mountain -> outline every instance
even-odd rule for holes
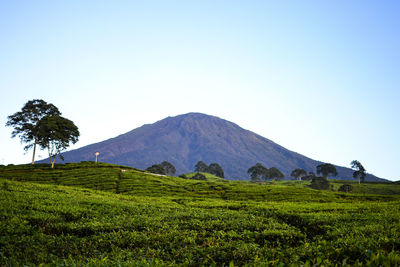
[[[216,117],[199,113],[190,113],[173,117],[169,117],[152,124],[146,124],[129,132],[107,140],[64,153],[65,162],[94,161],[95,153],[99,152],[99,161],[144,169],[154,164],[169,160],[176,168],[178,174],[192,172],[196,163],[201,160],[208,164],[215,162],[220,164],[224,170],[226,179],[249,179],[247,171],[250,167],[259,162],[268,167],[274,166],[280,169],[288,178],[292,169],[299,168],[315,172],[316,166],[321,163],[285,148],[259,135],[244,129],[233,123]],[[349,168],[337,167],[339,174],[337,178],[353,180],[352,175],[353,171]],[[367,180],[374,181],[383,180],[372,175],[368,175]]]

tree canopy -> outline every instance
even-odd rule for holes
[[[39,120],[37,124],[37,142],[42,149],[48,149],[49,159],[53,169],[58,154],[62,160],[63,158],[61,153],[69,147],[70,143],[75,144],[78,140],[80,134],[77,126],[71,121],[65,118],[58,115],[52,116],[46,116]]]
[[[253,181],[259,181],[262,179],[266,180],[267,179],[269,178],[269,172],[268,168],[267,168],[260,163],[256,163],[255,165],[249,168],[247,172],[250,174],[252,182]]]
[[[155,164],[151,166],[146,169],[146,171],[150,172],[154,174],[166,175],[166,173],[163,167],[159,164]]]
[[[329,163],[325,163],[317,166],[317,174],[322,174],[323,177],[327,180],[330,175],[335,176],[338,174],[335,166]]]
[[[209,168],[207,164],[202,161],[198,161],[196,165],[195,166],[195,171],[198,172],[208,172]]]
[[[207,164],[202,161],[198,161],[196,165],[195,166],[195,172],[204,172],[212,174],[221,178],[224,178],[224,172],[221,166],[217,163],[212,163],[208,166]]]
[[[360,185],[361,180],[363,182],[364,182],[366,175],[366,171],[362,164],[358,161],[357,160],[353,160],[351,163],[351,168],[356,170],[353,173],[353,177],[354,179],[358,179]]]
[[[155,164],[147,168],[146,171],[148,171],[152,173],[157,174],[173,176],[176,172],[176,168],[171,163],[167,161],[163,161],[163,162],[159,164]]]
[[[176,171],[176,167],[175,169],[174,165],[167,161],[164,161],[160,164],[163,169],[164,169],[166,174],[170,176],[171,176],[175,175]]]
[[[9,116],[7,121],[6,126],[10,127],[14,127],[12,134],[12,138],[19,136],[21,142],[26,144],[24,148],[25,152],[28,150],[33,147],[32,164],[34,164],[35,160],[36,145],[38,144],[38,133],[39,135],[38,123],[43,117],[48,116],[60,116],[61,114],[57,107],[40,99],[29,100],[22,108],[21,111],[15,113]]]
[[[291,172],[291,176],[297,180],[301,180],[303,177],[307,176],[307,172],[304,169],[298,168],[296,169]]]
[[[224,172],[221,166],[217,163],[211,163],[208,168],[209,169],[208,172],[212,174],[221,178],[224,178]]]
[[[271,179],[275,180],[276,179],[283,179],[284,177],[283,173],[277,168],[276,167],[272,167],[269,169],[264,166],[260,163],[258,163],[248,169],[248,173],[250,174],[252,182],[253,181],[260,181],[261,179],[266,180]]]
[[[269,170],[269,179],[273,179],[273,180],[277,179],[280,180],[284,179],[285,176],[284,175],[279,169],[275,167],[271,167]]]

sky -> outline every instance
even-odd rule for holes
[[[263,136],[283,146],[313,159],[349,167],[352,160],[359,160],[369,173],[392,180],[400,180],[398,168],[400,160],[400,1],[252,1],[219,0],[189,1],[46,1],[0,0],[0,164],[18,164],[30,162],[32,150],[25,154],[18,138],[11,139],[12,128],[4,126],[8,116],[20,110],[27,101],[40,98],[58,107],[63,116],[73,121],[80,128],[80,142],[70,147],[74,149],[120,135],[142,125],[189,112],[199,112],[220,117]],[[46,158],[46,151],[41,151],[39,157]]]

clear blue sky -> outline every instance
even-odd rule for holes
[[[400,1],[114,1],[22,1],[2,0],[0,4],[0,164],[30,162],[31,150],[25,156],[18,138],[10,139],[11,128],[4,127],[7,116],[19,110],[30,99],[42,99],[56,105],[65,116],[75,122],[81,133],[81,139],[73,148],[104,140],[126,132],[147,123],[189,112],[200,112],[224,118],[311,158],[349,167],[352,160],[358,159],[370,173],[393,180],[399,180],[400,140]]]

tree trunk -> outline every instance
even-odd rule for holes
[[[35,137],[35,140],[33,149],[32,164],[33,166],[34,164],[35,158],[36,146],[37,142]]]
[[[50,156],[51,167],[53,170],[54,166],[56,160],[56,156],[55,154],[54,158]]]
[[[53,170],[55,162],[56,158],[55,156],[54,159],[51,163],[51,167]]]

